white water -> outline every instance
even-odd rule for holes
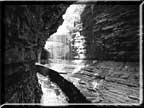
[[[41,74],[37,73],[37,75],[38,81],[41,87],[41,89],[43,93],[43,94],[41,98],[41,104],[44,105],[48,106],[50,105],[54,106],[52,105],[60,105],[67,104],[66,96],[62,93],[62,92],[55,84],[50,81],[49,82],[49,78],[45,76],[44,76]],[[56,93],[56,89],[59,93],[59,94]]]

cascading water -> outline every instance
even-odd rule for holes
[[[85,7],[85,4],[71,4],[67,9],[64,15],[63,16],[64,22],[59,27],[57,30],[57,32],[51,35],[50,38],[48,38],[45,44],[44,48],[50,55],[48,59],[49,63],[42,66],[49,68],[58,72],[63,72],[69,74],[67,73],[71,74],[80,71],[81,68],[85,66],[84,59],[86,58],[85,53],[86,53],[85,46],[86,46],[85,41],[85,37],[80,34],[80,31],[83,29],[81,21],[80,16],[83,11]],[[37,72],[37,76],[43,93],[41,100],[42,105],[50,105],[63,104],[67,104],[66,97],[61,90],[58,96],[55,91],[56,89],[58,90],[59,88],[54,84],[53,84],[50,82],[48,77],[44,77],[44,76],[38,73]],[[36,65],[40,65],[42,64],[38,64]]]
[[[82,25],[81,21],[80,16],[83,11],[85,7],[85,5],[83,4],[72,4],[74,5],[70,5],[66,12],[63,16],[64,21],[62,25],[58,28],[57,32],[51,35],[46,42],[44,49],[50,53],[50,57],[49,59],[50,63],[46,65],[52,69],[59,72],[74,73],[79,71],[85,64],[83,59],[87,58],[85,56],[86,51],[85,48],[85,37],[80,34],[80,32],[82,29]]]

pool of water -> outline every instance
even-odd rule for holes
[[[43,66],[51,69],[56,71],[60,73],[70,73],[68,74],[73,73],[77,73],[78,72],[83,68],[88,66],[90,62],[89,60],[79,60],[81,59],[77,60],[72,60],[58,59],[50,59],[49,58],[50,62],[49,64],[44,64]],[[35,63],[38,65],[43,65],[41,64]]]

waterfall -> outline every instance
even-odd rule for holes
[[[42,65],[50,69],[54,70],[58,72],[66,73],[70,73],[71,74],[77,72],[83,67],[85,66],[85,63],[84,62],[86,50],[85,49],[85,37],[80,34],[80,30],[81,31],[83,27],[81,26],[83,25],[81,22],[80,16],[83,11],[85,7],[85,5],[83,4],[71,4],[67,9],[64,15],[63,16],[63,21],[62,25],[59,26],[56,33],[52,34],[46,41],[44,48],[50,55],[48,59],[49,63],[44,65]],[[46,77],[38,73],[37,72],[38,81],[41,87],[43,94],[41,100],[41,104],[44,105],[49,105],[66,104],[67,102],[65,97],[64,94],[57,95],[55,91],[57,89],[59,89],[54,85],[56,84],[52,84],[48,77]],[[37,62],[37,65],[41,65],[43,64],[38,64]]]
[[[67,9],[64,15],[63,16],[63,21],[62,25],[59,26],[56,33],[52,34],[47,40],[45,44],[44,49],[50,53],[50,57],[48,58],[50,62],[47,66],[48,67],[54,70],[59,72],[72,73],[78,72],[85,64],[83,59],[87,58],[86,57],[85,55],[86,51],[85,46],[86,46],[85,41],[85,37],[80,34],[80,31],[83,29],[80,15],[81,15],[85,7],[85,4],[71,4]]]

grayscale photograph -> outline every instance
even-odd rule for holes
[[[0,101],[1,105],[9,105],[13,104],[18,105],[33,105],[52,106],[75,105],[141,105],[143,100],[142,69],[142,23],[142,1],[108,1],[110,0],[102,1],[103,0],[87,1],[82,0],[74,1],[59,0],[57,1],[4,1],[0,2],[0,44],[0,59],[1,79],[0,87],[1,85]]]

